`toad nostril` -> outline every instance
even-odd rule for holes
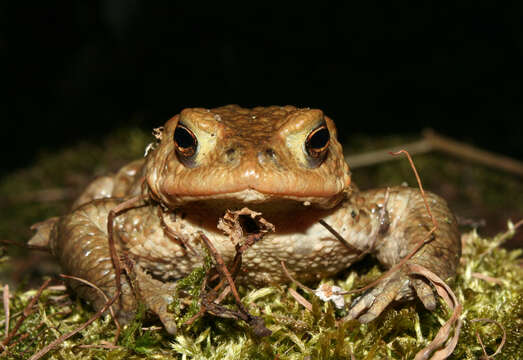
[[[258,152],[258,161],[261,165],[262,164],[268,161],[276,163],[276,154],[274,150],[270,148],[268,148],[266,149]]]
[[[235,157],[236,151],[234,148],[230,148],[226,150],[225,153],[228,161],[233,161]]]
[[[266,156],[271,159],[274,159],[275,157],[275,153],[273,149],[269,148],[268,147],[265,151]]]

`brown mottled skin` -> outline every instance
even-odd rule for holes
[[[405,187],[391,187],[386,201],[386,189],[360,191],[350,183],[350,173],[338,141],[334,123],[319,110],[272,106],[247,109],[232,105],[214,109],[186,109],[168,121],[158,136],[159,141],[146,158],[127,165],[115,175],[96,179],[76,201],[72,211],[57,220],[50,233],[44,228],[33,238],[32,243],[49,243],[52,251],[59,259],[65,272],[92,281],[108,295],[115,293],[115,275],[108,248],[107,219],[109,211],[126,198],[141,194],[142,205],[117,215],[114,224],[118,250],[135,263],[133,273],[122,276],[123,300],[119,309],[119,318],[125,321],[133,316],[138,297],[159,316],[169,332],[176,332],[175,321],[166,309],[172,298],[176,282],[202,263],[202,245],[197,231],[205,233],[227,262],[235,255],[234,243],[215,227],[226,209],[248,208],[262,213],[264,218],[275,225],[276,231],[267,235],[244,254],[243,270],[237,281],[258,285],[288,281],[279,264],[283,259],[293,276],[302,281],[311,281],[335,274],[358,260],[361,251],[370,250],[384,266],[391,267],[407,255],[433,226],[418,189]],[[432,239],[408,261],[422,265],[445,279],[455,274],[461,251],[455,219],[443,199],[428,192],[428,203],[440,226]],[[377,317],[389,303],[417,296],[429,310],[435,309],[436,303],[432,289],[424,280],[407,274],[405,267],[357,299],[348,316],[366,323]],[[193,156],[177,151],[173,138],[176,126],[185,126],[199,143]],[[306,145],[309,134],[323,125],[328,129],[330,141],[319,157],[311,156]],[[71,287],[98,309],[106,302],[98,292],[78,282],[70,282]],[[357,251],[348,249],[318,222],[322,218],[340,233]]]

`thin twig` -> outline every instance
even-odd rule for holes
[[[112,299],[108,302],[92,317],[76,329],[68,333],[61,336],[55,340],[33,355],[29,360],[37,360],[45,355],[59,344],[63,342],[69,338],[73,336],[84,329],[101,316],[120,296],[118,290]]]
[[[160,207],[158,207],[158,210],[160,221],[161,226],[164,231],[169,239],[173,241],[182,248],[183,253],[184,257],[187,253],[188,248],[195,256],[201,256],[188,242],[184,241],[183,237],[179,237],[175,231],[166,223],[164,210]]]
[[[148,327],[142,327],[141,330],[146,331],[158,331],[164,329],[162,326],[150,326]]]
[[[502,331],[503,332],[502,339],[498,347],[495,352],[491,355],[487,354],[484,346],[478,331],[476,331],[476,336],[482,348],[484,355],[484,359],[490,359],[500,353],[506,341],[506,332],[504,326],[500,323],[494,320],[486,318],[476,318],[469,321],[474,322],[485,322],[492,323],[499,327]]]
[[[242,311],[246,311],[244,307],[232,277],[226,266],[224,261],[222,257],[209,239],[203,232],[199,232],[200,237],[201,237],[209,251],[212,255],[216,261],[216,269],[222,277],[226,279],[231,289],[233,295],[238,306]]]
[[[360,255],[365,253],[364,251],[357,248],[351,244],[345,239],[333,228],[326,222],[322,219],[321,218],[318,222],[322,225],[333,235],[339,240],[341,244],[345,246],[349,251],[357,253]]]
[[[43,291],[48,285],[52,281],[49,279],[42,284],[35,295],[23,310],[22,315],[18,320],[15,326],[8,336],[0,343],[4,346],[6,346],[17,332],[20,327],[25,319],[33,312],[33,307],[41,295]]]
[[[430,216],[434,227],[437,228],[438,224],[430,209],[422,184],[421,180],[418,173],[413,161],[409,153],[405,150],[400,150],[396,152],[391,152],[391,155],[397,156],[396,155],[402,154],[406,155],[409,162],[417,180],[419,189],[422,195],[427,212]]]
[[[420,239],[412,251],[398,263],[392,267],[385,273],[376,280],[372,282],[366,286],[361,288],[349,291],[336,293],[339,295],[346,295],[361,292],[371,288],[378,284],[381,281],[395,272],[400,268],[422,248],[425,244],[427,242],[432,239],[432,234],[438,229],[438,224],[429,207],[423,187],[422,183],[414,163],[410,155],[407,151],[402,149],[394,153],[391,153],[391,155],[398,155],[402,153],[406,155],[417,180],[419,189],[425,205],[426,210],[430,217],[433,224],[433,228],[429,231],[426,237]]]
[[[313,293],[314,293],[314,290],[306,286],[291,276],[283,260],[280,262],[286,276],[294,283],[295,283],[303,289],[304,289]]]
[[[3,303],[5,318],[6,319],[5,324],[5,338],[7,338],[9,331],[10,312],[9,299],[9,285],[5,283],[3,290]]]
[[[337,295],[345,295],[352,294],[360,292],[365,291],[375,286],[383,280],[395,272],[405,264],[409,259],[413,257],[426,242],[430,239],[436,228],[432,228],[429,232],[426,237],[421,239],[410,253],[399,262],[382,275],[377,279],[369,284],[361,288],[343,292],[338,292]]]
[[[109,299],[105,293],[96,285],[84,279],[74,276],[62,274],[60,274],[60,278],[61,277],[78,281],[87,285],[93,288],[99,292],[107,303],[109,301]],[[109,308],[110,313],[112,317],[116,327],[116,332],[115,337],[113,343],[115,346],[118,341],[119,336],[121,331],[121,327],[113,309],[113,308],[112,304]]]
[[[503,281],[500,279],[496,278],[480,273],[476,272],[472,272],[471,275],[471,276],[488,282],[493,283],[500,285],[503,285]]]
[[[121,266],[119,261],[115,244],[113,231],[114,225],[114,218],[122,212],[129,209],[136,207],[141,199],[141,195],[137,195],[121,203],[109,211],[107,222],[108,242],[111,259],[114,267],[115,273],[115,282],[118,295],[122,293],[121,288]],[[119,298],[119,302],[121,301]]]
[[[307,309],[307,310],[312,311],[312,304],[308,301],[291,287],[289,287],[288,291],[295,300]]]
[[[442,360],[448,358],[453,351],[457,343],[462,323],[460,317],[462,309],[462,305],[458,301],[452,289],[438,276],[423,266],[416,264],[409,264],[409,273],[423,276],[430,281],[435,288],[438,294],[444,299],[447,304],[453,311],[452,315],[447,321],[439,330],[434,338],[429,345],[416,354],[415,360],[427,360],[431,353],[443,345],[448,338],[453,324],[457,324],[454,329],[454,334],[450,341],[441,349],[435,352],[431,359],[436,360]]]
[[[201,306],[209,313],[222,317],[229,317],[242,320],[248,323],[251,327],[253,331],[257,336],[262,337],[270,335],[272,332],[266,328],[263,319],[259,317],[251,315],[246,309],[241,300],[233,279],[233,277],[227,268],[221,255],[216,249],[208,237],[204,233],[200,231],[199,234],[204,243],[211,255],[214,259],[216,264],[215,269],[219,274],[222,281],[224,280],[228,283],[228,287],[232,293],[239,311],[234,311],[229,309],[214,302],[215,295],[207,296],[202,296],[201,301]],[[238,260],[238,269],[241,262],[241,254],[242,248],[246,249],[249,245],[245,247],[240,246],[236,248]],[[194,321],[195,317],[194,317],[189,320]],[[201,314],[195,314],[199,316]]]
[[[37,341],[40,334],[45,331],[49,329],[54,329],[54,327],[49,327],[41,330],[35,334],[25,333],[20,336],[16,341],[10,342],[9,347],[12,348],[19,343],[23,341],[30,336],[34,339],[28,343],[25,343],[26,350],[22,351],[19,355],[23,355],[32,344]],[[72,309],[67,311],[63,311],[47,315],[47,318],[50,318],[62,315],[67,315],[72,313]],[[33,330],[35,331],[43,327],[46,323],[42,320],[37,327]],[[0,353],[0,358],[8,353],[6,349],[1,355]],[[49,290],[50,287],[46,288]]]
[[[119,349],[122,347],[109,343],[105,343],[107,344],[88,344],[78,345],[75,347],[88,349],[92,348],[109,349]]]
[[[345,156],[352,168],[367,166],[393,160],[385,154],[393,152],[400,148],[405,149],[412,155],[427,153],[434,150],[453,155],[457,157],[478,163],[487,166],[523,176],[523,163],[517,160],[508,157],[483,150],[457,141],[441,135],[430,129],[422,131],[423,139],[412,143],[398,145],[390,148],[363,153]]]
[[[499,247],[502,244],[508,239],[514,235],[518,229],[519,228],[523,225],[523,218],[510,227],[510,222],[509,224],[509,229],[500,236],[500,237],[496,239],[498,241],[493,242],[485,251],[480,254],[479,254],[478,258],[480,261],[495,248]]]
[[[426,140],[430,142],[432,149],[439,150],[472,161],[488,166],[523,176],[523,163],[511,158],[476,148],[470,145],[458,142],[449,138],[438,134],[432,130],[429,129],[422,132],[422,133]]]
[[[200,289],[201,306],[197,313],[187,320],[184,324],[185,325],[191,325],[199,318],[204,315],[207,310],[207,308],[203,305],[205,302],[205,297],[209,298],[209,301],[213,301],[215,299],[216,295],[216,291],[212,290],[206,293],[205,290],[207,286],[208,278],[209,277],[208,273],[208,271],[206,275],[203,279]],[[220,284],[222,284],[222,281],[220,281]]]
[[[397,160],[387,155],[391,152],[397,151],[399,149],[404,149],[413,155],[426,153],[431,151],[432,147],[429,141],[423,139],[412,143],[402,144],[388,148],[357,154],[349,154],[345,156],[346,159],[351,168],[355,168],[373,165],[394,160]]]
[[[41,334],[48,330],[49,328],[44,327],[45,323],[43,321],[39,323],[39,325],[33,330],[39,330],[36,334],[32,334],[32,339],[29,343],[24,343],[25,347],[25,349],[21,351],[18,355],[21,357],[25,354],[32,345],[37,341]],[[27,333],[25,333],[21,336],[18,339],[9,345],[12,347],[23,341],[31,335],[31,334]],[[1,354],[0,356],[3,355],[5,354]]]

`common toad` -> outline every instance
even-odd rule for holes
[[[66,272],[94,283],[109,296],[115,293],[115,274],[108,247],[107,221],[109,211],[129,197],[142,194],[142,205],[126,211],[115,218],[114,227],[118,251],[132,259],[141,275],[133,293],[127,275],[121,278],[123,294],[118,310],[119,318],[125,322],[133,316],[139,296],[160,318],[170,333],[176,332],[175,320],[166,308],[172,301],[176,282],[202,263],[202,245],[199,232],[205,233],[226,261],[230,263],[235,253],[235,244],[217,228],[218,219],[227,211],[245,207],[260,212],[276,229],[246,251],[243,258],[243,267],[237,281],[257,285],[288,282],[280,264],[283,260],[292,275],[298,280],[308,282],[336,274],[356,261],[362,252],[371,251],[385,267],[391,267],[407,255],[433,226],[418,189],[405,187],[359,191],[351,182],[349,167],[345,161],[333,121],[319,110],[274,106],[248,109],[230,105],[213,109],[186,109],[169,120],[157,133],[158,142],[145,157],[122,168],[116,175],[99,178],[92,182],[75,203],[71,212],[42,226],[32,240],[33,244],[48,244]],[[455,274],[461,251],[456,222],[443,199],[427,192],[428,203],[440,226],[431,239],[408,261],[424,266],[444,279]],[[421,278],[408,275],[404,267],[356,300],[348,316],[366,322],[373,320],[393,301],[418,297],[427,309],[434,310],[436,302],[431,286]],[[94,288],[72,281],[70,286],[98,310],[106,301]],[[330,225],[352,246],[345,246],[318,222],[322,219]]]

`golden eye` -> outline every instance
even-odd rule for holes
[[[196,137],[192,131],[182,124],[178,124],[174,132],[174,142],[177,153],[184,158],[189,158],[195,155],[198,147],[198,142]]]
[[[305,147],[307,154],[313,158],[320,158],[325,155],[329,145],[330,141],[330,134],[328,130],[326,125],[322,125],[312,131],[307,137],[305,141]]]

